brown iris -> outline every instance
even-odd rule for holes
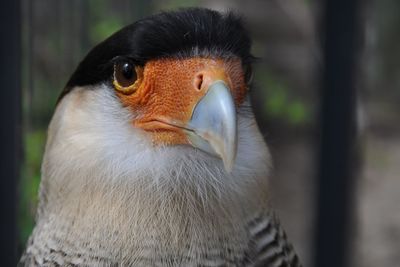
[[[114,65],[114,79],[113,83],[116,90],[124,94],[128,95],[133,93],[137,90],[139,78],[141,78],[142,71],[141,67],[134,66],[134,64],[128,61],[122,61],[124,62],[119,62]]]

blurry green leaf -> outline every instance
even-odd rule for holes
[[[40,181],[40,170],[41,162],[44,150],[46,134],[44,130],[39,130],[41,131],[26,132],[24,136],[24,144],[25,160],[21,172],[21,177],[19,185],[19,209],[18,224],[19,230],[21,247],[25,244],[34,226],[34,218],[38,201],[38,192]]]
[[[265,104],[264,108],[265,116],[272,119],[278,120],[289,125],[298,125],[306,123],[309,121],[309,108],[304,100],[296,96],[285,81],[280,79],[267,69],[258,69],[256,75],[261,86],[266,89],[263,95]]]
[[[194,7],[198,6],[199,2],[198,0],[168,0],[166,1],[159,1],[157,8],[164,10],[177,9],[175,8],[186,7]]]
[[[95,24],[90,32],[90,38],[92,43],[98,43],[102,41],[108,37],[121,28],[122,28],[123,24],[122,20],[117,17],[110,17],[106,20],[102,20],[98,22]]]
[[[275,88],[275,90],[270,94],[266,100],[266,109],[269,114],[274,116],[278,116],[284,113],[285,106],[287,102],[287,96],[285,91],[280,88]]]
[[[36,172],[40,170],[41,161],[43,152],[44,152],[44,145],[46,136],[45,131],[33,131],[35,132],[30,132],[26,134],[25,133],[24,139],[25,157],[26,161],[25,163],[30,170]]]
[[[305,122],[307,118],[307,113],[306,108],[304,104],[298,101],[290,103],[287,108],[287,113],[288,119],[291,124],[297,125]]]

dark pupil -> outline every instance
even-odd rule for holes
[[[129,63],[124,63],[122,66],[122,74],[125,79],[129,80],[133,78],[134,78],[133,66]]]

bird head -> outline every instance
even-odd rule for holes
[[[237,110],[245,100],[250,83],[251,69],[250,65],[253,58],[250,53],[250,40],[242,25],[240,18],[232,14],[221,15],[217,12],[204,9],[188,9],[182,11],[163,13],[141,20],[122,29],[94,48],[81,63],[69,81],[62,95],[61,99],[75,87],[81,86],[105,84],[107,88],[115,94],[121,105],[129,110],[132,114],[131,126],[137,129],[143,130],[144,136],[151,141],[154,146],[188,145],[206,152],[222,159],[226,170],[230,171],[234,164],[237,148]]]
[[[60,97],[49,127],[45,154],[43,160],[38,220],[55,222],[56,227],[70,224],[81,240],[101,240],[114,247],[118,256],[127,243],[132,245],[126,255],[133,255],[135,244],[142,244],[149,233],[170,237],[174,240],[184,240],[190,228],[196,231],[194,242],[201,236],[222,236],[221,240],[238,237],[236,222],[248,219],[261,207],[265,207],[268,198],[267,181],[270,159],[267,147],[254,119],[248,96],[250,86],[252,57],[250,53],[250,40],[239,17],[231,13],[224,14],[206,9],[195,8],[157,14],[138,21],[120,30],[93,48],[80,63],[68,82]],[[234,235],[225,229],[236,229]],[[169,247],[172,243],[165,243],[162,247]]]
[[[240,18],[232,13],[221,14],[201,7],[157,14],[128,25],[93,48],[75,70],[60,97],[57,109],[50,127],[47,154],[58,154],[52,158],[48,157],[51,166],[59,166],[75,160],[73,167],[77,171],[99,163],[113,170],[123,166],[121,173],[127,173],[129,168],[138,172],[141,168],[140,163],[148,162],[144,172],[151,172],[159,166],[164,166],[163,172],[178,173],[184,161],[195,172],[201,169],[205,173],[201,166],[215,169],[213,176],[231,173],[234,169],[251,170],[254,165],[266,165],[268,153],[252,116],[248,98],[253,57],[250,52],[251,42]],[[61,154],[68,155],[54,162]]]

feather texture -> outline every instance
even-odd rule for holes
[[[112,89],[105,84],[90,89],[76,88],[63,98],[56,110],[49,128],[47,145],[42,168],[42,178],[37,223],[21,261],[20,266],[299,266],[297,258],[275,218],[268,213],[267,181],[270,158],[268,150],[249,111],[239,111],[238,156],[232,173],[225,172],[222,161],[189,146],[154,147],[144,132],[133,127],[130,123],[134,114],[121,106]]]

